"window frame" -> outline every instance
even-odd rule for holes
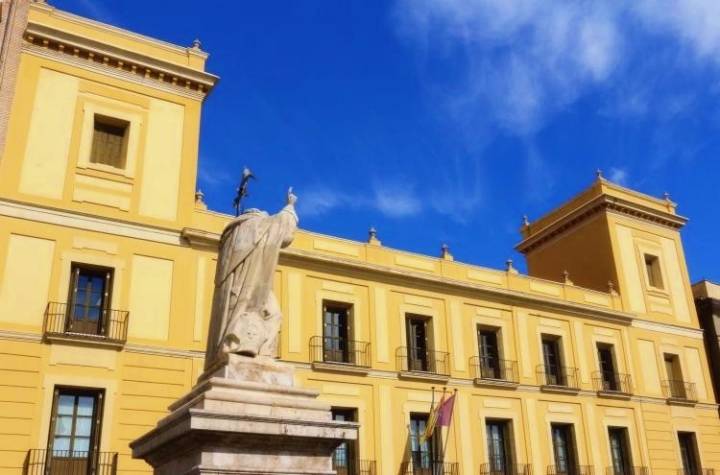
[[[547,333],[543,333],[540,335],[541,345],[541,355],[544,371],[546,385],[557,386],[568,386],[567,376],[564,372],[565,363],[564,359],[562,337],[561,335]],[[548,376],[552,374],[547,370],[549,368],[547,355],[545,350],[546,346],[546,342],[553,345],[555,352],[556,364],[554,365],[557,369],[557,371],[551,375],[555,378],[555,381],[551,383],[548,378]]]
[[[73,332],[72,328],[75,323],[87,320],[83,319],[79,320],[76,318],[75,311],[77,304],[77,297],[80,275],[83,270],[89,275],[103,276],[102,304],[99,306],[100,314],[98,318],[96,332],[78,332],[78,333],[98,335],[106,335],[109,329],[109,318],[111,311],[113,292],[114,274],[115,268],[73,261],[70,266],[70,277],[68,289],[67,311],[65,329],[69,332]],[[85,305],[86,318],[89,305]]]
[[[123,171],[127,168],[130,130],[133,123],[128,120],[97,112],[92,113],[92,133],[90,145],[90,151],[88,159],[89,164],[94,167],[108,167],[117,171]],[[111,128],[122,129],[120,149],[117,158],[118,163],[114,164],[107,161],[100,160],[100,154],[96,147],[98,142],[97,133],[100,132],[109,135],[117,136],[107,131],[98,131],[99,126],[101,128]]]
[[[350,346],[353,339],[354,331],[353,325],[354,321],[354,305],[350,303],[331,300],[322,300],[322,330],[323,352],[323,361],[334,363],[355,363],[355,355]],[[330,309],[342,309],[344,312],[344,325],[336,325],[327,322],[327,316]],[[327,335],[326,331],[328,327],[344,327],[344,334],[337,336]],[[339,359],[335,356],[339,355]]]
[[[432,317],[425,315],[410,313],[405,313],[405,323],[408,366],[409,371],[435,372],[434,345],[432,335],[433,330],[432,325]],[[417,336],[411,330],[413,322],[419,322],[423,325],[424,341],[424,346],[421,348],[415,344],[411,344],[411,340],[417,340]],[[419,370],[412,362],[421,362]],[[422,349],[422,354],[418,351]]]
[[[644,270],[647,285],[651,289],[666,292],[664,274],[659,254],[654,254],[647,252],[642,253],[643,258]]]
[[[346,440],[339,445],[333,452],[332,460],[334,469],[338,468],[336,465],[336,454],[344,445],[346,461],[345,471],[337,470],[337,475],[346,475],[359,473],[360,464],[359,455],[359,440]],[[343,421],[358,422],[358,409],[351,407],[336,407],[331,407],[332,420],[337,421]],[[341,419],[335,416],[345,416]]]

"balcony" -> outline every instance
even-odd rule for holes
[[[375,475],[377,474],[375,461],[367,460],[363,460],[355,461],[347,460],[340,462],[334,459],[333,462],[333,470],[335,470],[337,475]]]
[[[576,393],[580,391],[579,380],[579,372],[577,368],[571,367],[538,365],[537,372],[538,383],[543,391],[553,392]]]
[[[370,342],[365,342],[333,337],[313,336],[310,340],[310,357],[314,368],[322,370],[330,370],[355,373],[366,373],[370,366]]]
[[[74,306],[65,303],[49,302],[46,308],[44,323],[44,338],[49,341],[71,341],[86,344],[97,344],[106,346],[121,347],[125,344],[127,337],[129,315],[128,311],[109,309],[98,309],[95,314],[85,313],[82,319],[73,315]]]
[[[22,475],[116,475],[117,470],[118,452],[102,452],[94,453],[75,451],[51,451],[40,449],[32,449],[27,454]]]
[[[561,468],[552,464],[551,466],[548,466],[547,475],[593,475],[594,471],[593,466],[585,465],[572,466]]]
[[[506,360],[489,357],[472,357],[470,360],[470,366],[472,369],[474,381],[476,385],[486,385],[512,387],[518,386],[519,381],[518,366],[516,361]]]
[[[592,377],[594,386],[599,396],[627,398],[632,394],[631,376],[628,374],[601,371],[594,372]]]
[[[481,465],[480,470],[480,475],[532,475],[532,465],[528,464],[515,464],[507,465],[503,467],[499,467],[495,464],[486,463]]]
[[[413,457],[414,461],[402,463],[400,473],[406,475],[459,475],[459,463],[438,462],[438,461],[425,460],[425,457],[430,455],[424,452],[421,457]]]
[[[663,392],[669,403],[683,404],[687,404],[691,405],[698,401],[697,399],[695,387],[695,383],[687,382],[679,380],[664,380],[662,383]]]
[[[446,381],[450,377],[449,356],[449,352],[432,351],[419,348],[398,347],[396,351],[396,361],[397,367],[403,377],[415,379]]]
[[[607,467],[606,475],[650,475],[650,471],[648,467],[627,467],[619,469],[614,467]]]

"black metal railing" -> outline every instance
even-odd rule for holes
[[[473,377],[477,380],[496,380],[514,383],[519,383],[519,378],[517,361],[507,360],[490,357],[472,357],[470,360],[470,365],[473,371]]]
[[[692,401],[697,401],[695,383],[678,380],[664,380],[662,382],[663,392],[666,398],[675,400]]]
[[[715,469],[700,468],[696,470],[678,469],[677,471],[677,475],[715,475],[716,471]]]
[[[650,475],[650,471],[648,467],[641,466],[643,467],[625,467],[619,469],[615,467],[607,467],[606,475]]]
[[[376,462],[373,460],[348,460],[340,461],[333,459],[333,468],[337,475],[377,475],[376,466]]]
[[[85,316],[82,321],[74,316],[75,306],[57,302],[49,302],[46,307],[44,327],[45,336],[55,336],[76,337],[122,343],[126,343],[129,318],[129,311],[110,309],[98,310],[97,318],[90,320]]]
[[[559,387],[571,389],[580,389],[579,378],[579,372],[577,368],[571,367],[538,365],[537,370],[538,383],[542,386]]]
[[[396,360],[398,371],[421,372],[450,376],[449,357],[449,352],[434,351],[418,348],[399,347],[396,351]]]
[[[55,450],[51,451],[40,449],[32,449],[27,454],[23,472],[24,475],[116,475],[118,459],[118,453],[112,452],[60,451]]]
[[[509,464],[502,466],[497,466],[497,464],[486,463],[481,465],[480,470],[480,475],[532,475],[532,464]]]
[[[605,371],[595,371],[592,377],[594,385],[596,391],[600,392],[624,394],[632,394],[631,376],[628,374]]]
[[[370,343],[368,342],[351,340],[333,337],[313,336],[310,340],[310,354],[312,362],[336,363],[361,367],[370,367],[369,352]]]
[[[457,463],[442,462],[436,461],[417,459],[413,456],[413,461],[406,461],[401,464],[401,473],[407,475],[459,475],[459,464]]]
[[[575,465],[563,468],[552,465],[547,468],[547,475],[593,475],[594,471],[593,466],[587,465]]]

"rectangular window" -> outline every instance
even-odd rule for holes
[[[648,254],[644,254],[644,260],[645,264],[648,283],[650,286],[658,289],[662,289],[664,288],[661,268],[659,258],[656,256]]]
[[[551,434],[553,446],[553,451],[555,466],[555,473],[565,475],[577,475],[578,469],[576,461],[576,455],[573,428],[571,424],[551,424]]]
[[[542,335],[542,345],[545,380],[545,384],[550,385],[557,385],[562,386],[566,385],[566,378],[565,378],[562,366],[560,350],[560,338],[553,335]]]
[[[498,343],[498,330],[489,328],[478,327],[477,331],[478,343],[478,350],[480,361],[480,374],[481,378],[498,379],[502,379],[500,355]]]
[[[101,428],[103,391],[97,390],[91,390],[71,388],[55,388],[49,441],[48,464],[51,473],[88,473],[96,457]]]
[[[332,302],[323,302],[323,356],[325,362],[353,363],[354,359],[351,350],[350,338],[351,312],[352,308],[350,305]]]
[[[609,427],[608,432],[610,446],[612,466],[612,473],[608,475],[633,475],[633,467],[627,432],[627,428]]]
[[[678,432],[678,438],[680,449],[682,468],[684,472],[683,475],[693,475],[700,474],[700,465],[695,434],[690,432]]]
[[[120,169],[125,168],[128,133],[130,124],[126,121],[102,115],[95,114],[94,118],[93,135],[90,162],[109,166]]]
[[[421,371],[430,372],[434,371],[434,365],[430,353],[431,350],[429,338],[429,318],[415,315],[410,315],[406,317],[406,330],[408,354],[408,371]]]
[[[333,455],[333,468],[338,475],[353,475],[358,473],[358,458],[357,441],[345,441],[338,446]],[[332,420],[339,421],[348,421],[357,422],[357,413],[356,409],[337,408],[331,408]]]
[[[604,344],[598,344],[597,349],[601,376],[602,390],[607,391],[619,391],[619,385],[618,376],[616,372],[615,366],[614,349],[612,345]]]
[[[510,430],[510,422],[502,420],[488,420],[486,423],[486,430],[489,472],[495,475],[509,475],[512,473],[516,473],[513,469],[513,463],[512,448]]]
[[[674,398],[682,399],[686,398],[685,383],[683,379],[682,372],[678,355],[665,353],[664,356],[664,361],[667,378],[668,396]]]
[[[107,317],[110,307],[113,270],[108,268],[73,263],[71,267],[72,276],[68,309],[68,317],[66,323],[68,332],[95,335],[102,335],[106,333]]]
[[[421,437],[425,431],[428,420],[428,414],[411,413],[410,418],[410,442],[411,458],[414,474],[432,475],[435,463],[439,461],[435,453],[434,434],[427,440],[421,442]]]

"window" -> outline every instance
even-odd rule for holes
[[[333,468],[338,475],[353,475],[358,473],[358,460],[357,441],[345,441],[338,446],[333,455]],[[336,421],[348,421],[357,422],[357,411],[354,409],[331,408],[332,419]]]
[[[331,302],[323,302],[323,355],[324,361],[330,362],[347,363],[352,363],[354,359],[351,353],[350,342],[350,321],[352,307],[346,304],[335,303]]]
[[[113,271],[112,269],[75,263],[73,263],[71,269],[72,274],[67,321],[67,331],[75,333],[99,335],[105,334],[107,322],[107,316],[110,305]]]
[[[89,473],[89,469],[94,463],[100,437],[103,391],[68,388],[55,388],[49,443],[49,461],[50,473]]]
[[[659,289],[663,289],[664,288],[661,268],[659,258],[656,256],[648,254],[644,254],[644,260],[645,264],[648,283],[651,287]]]
[[[499,379],[504,379],[501,370],[501,365],[498,342],[498,330],[493,328],[488,328],[478,327],[477,333],[478,337],[478,350],[480,362],[480,374],[481,378]]]
[[[690,432],[679,432],[678,437],[682,467],[683,471],[683,475],[695,475],[700,473],[700,466],[696,440],[695,438],[695,434]]]
[[[93,135],[90,162],[109,166],[120,169],[125,168],[129,122],[122,120],[98,114],[94,115]]]
[[[602,385],[601,390],[606,391],[619,391],[619,385],[618,376],[616,373],[613,346],[606,344],[599,344],[597,348],[601,377],[601,381]]]
[[[560,338],[552,335],[542,335],[542,345],[543,357],[545,380],[545,384],[550,385],[557,385],[562,386],[566,385],[564,374],[562,367],[560,352]]]
[[[627,429],[623,427],[609,427],[608,432],[610,447],[612,466],[612,472],[608,475],[633,475],[633,467],[631,455],[629,447]]]
[[[486,423],[486,429],[489,473],[496,475],[508,475],[513,473],[513,465],[512,448],[510,436],[510,422],[502,420],[488,420]]]
[[[574,438],[572,425],[568,424],[551,424],[551,434],[553,446],[553,451],[555,466],[555,474],[577,475],[577,469]]]
[[[421,442],[420,439],[426,428],[428,420],[428,414],[411,413],[410,418],[410,442],[411,458],[414,474],[428,475],[432,475],[435,462],[439,461],[435,453],[436,448],[434,443],[435,435],[431,436],[428,440]]]
[[[428,337],[429,329],[429,318],[421,316],[411,315],[406,317],[406,330],[408,353],[408,371],[419,371],[430,372],[434,371],[433,359],[429,358],[430,346]]]
[[[664,361],[667,378],[668,396],[672,398],[682,399],[686,398],[685,384],[682,377],[682,372],[678,355],[665,353],[664,356]]]

